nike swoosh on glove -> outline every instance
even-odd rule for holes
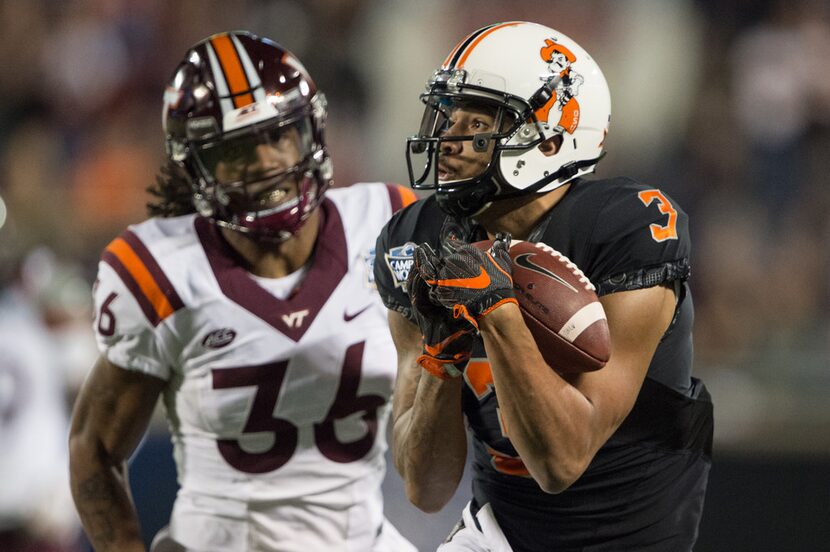
[[[407,289],[415,317],[422,334],[423,342],[423,352],[415,361],[432,375],[445,380],[458,377],[462,374],[470,358],[474,336],[474,330],[466,321],[454,318],[452,311],[441,305],[434,303],[429,297],[430,289],[421,276],[418,268],[417,256],[407,280]],[[421,247],[430,247],[427,243]]]
[[[430,287],[430,299],[452,310],[455,319],[464,318],[477,329],[479,320],[498,307],[508,303],[517,303],[514,293],[511,271],[511,262],[508,251],[511,239],[509,234],[498,234],[489,251],[483,251],[470,244],[456,240],[448,240],[447,247],[449,254],[439,258],[431,249],[416,248],[414,268],[418,270],[422,278]]]

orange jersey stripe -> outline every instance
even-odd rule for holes
[[[508,27],[519,25],[521,22],[511,22],[498,25],[488,30],[475,39],[472,43],[466,50],[456,65],[456,68],[462,68],[466,60],[478,44],[487,36],[497,30]]]
[[[417,195],[411,190],[400,185],[387,183],[386,186],[389,197],[392,212],[395,213],[418,200]]]
[[[237,108],[253,103],[253,95],[250,93],[240,94],[243,92],[250,89],[250,87],[241,62],[230,37],[226,34],[222,34],[212,39],[211,42],[216,52],[228,83],[229,89],[233,97],[234,105]]]
[[[119,237],[114,240],[107,246],[106,250],[114,255],[123,265],[138,285],[140,289],[152,306],[159,319],[163,319],[172,314],[175,310],[147,268],[135,252],[123,238]]]
[[[402,208],[407,206],[417,201],[418,197],[411,189],[400,186],[398,186],[398,191],[400,195],[402,204]]]

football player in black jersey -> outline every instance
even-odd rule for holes
[[[588,53],[562,33],[534,23],[509,22],[482,27],[458,44],[429,82],[421,100],[427,105],[419,134],[408,140],[407,156],[413,188],[436,191],[395,215],[377,239],[375,278],[388,309],[399,361],[394,410],[393,456],[411,502],[428,513],[440,510],[454,494],[464,470],[467,451],[466,424],[474,447],[472,499],[440,551],[691,550],[697,537],[710,465],[712,438],[712,404],[704,385],[691,375],[693,306],[688,284],[690,247],[687,216],[667,194],[627,178],[587,179],[601,157],[610,118],[610,95],[602,72]],[[552,246],[575,262],[595,285],[610,326],[612,354],[604,369],[563,376],[545,363],[516,306],[503,234]],[[478,289],[455,284],[485,269],[490,284]],[[469,243],[499,237],[489,253],[478,251]]]

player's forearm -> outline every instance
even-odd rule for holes
[[[549,492],[559,492],[565,489],[584,471],[598,448],[594,425],[595,409],[591,402],[577,389],[564,380],[545,363],[522,319],[518,308],[509,305],[498,309],[481,320],[481,332],[492,369],[502,417],[510,439],[528,469],[543,489]]]
[[[414,404],[394,421],[393,449],[396,466],[404,481],[408,498],[417,507],[427,512],[437,512],[451,499],[462,477],[466,458],[466,435],[460,405],[461,379],[442,381],[426,374],[420,379]]]
[[[70,441],[70,479],[73,498],[85,531],[96,552],[116,551],[121,552],[142,552],[146,550],[140,535],[138,519],[129,493],[126,463],[116,463],[106,460],[104,455],[93,446],[73,437]]]

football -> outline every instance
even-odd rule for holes
[[[545,361],[559,373],[577,373],[601,369],[610,357],[611,346],[609,329],[604,311],[592,284],[579,268],[566,257],[554,249],[542,243],[513,240],[509,252],[512,263],[512,271],[515,294],[525,321]],[[493,244],[492,239],[473,243],[478,249],[487,250]]]

